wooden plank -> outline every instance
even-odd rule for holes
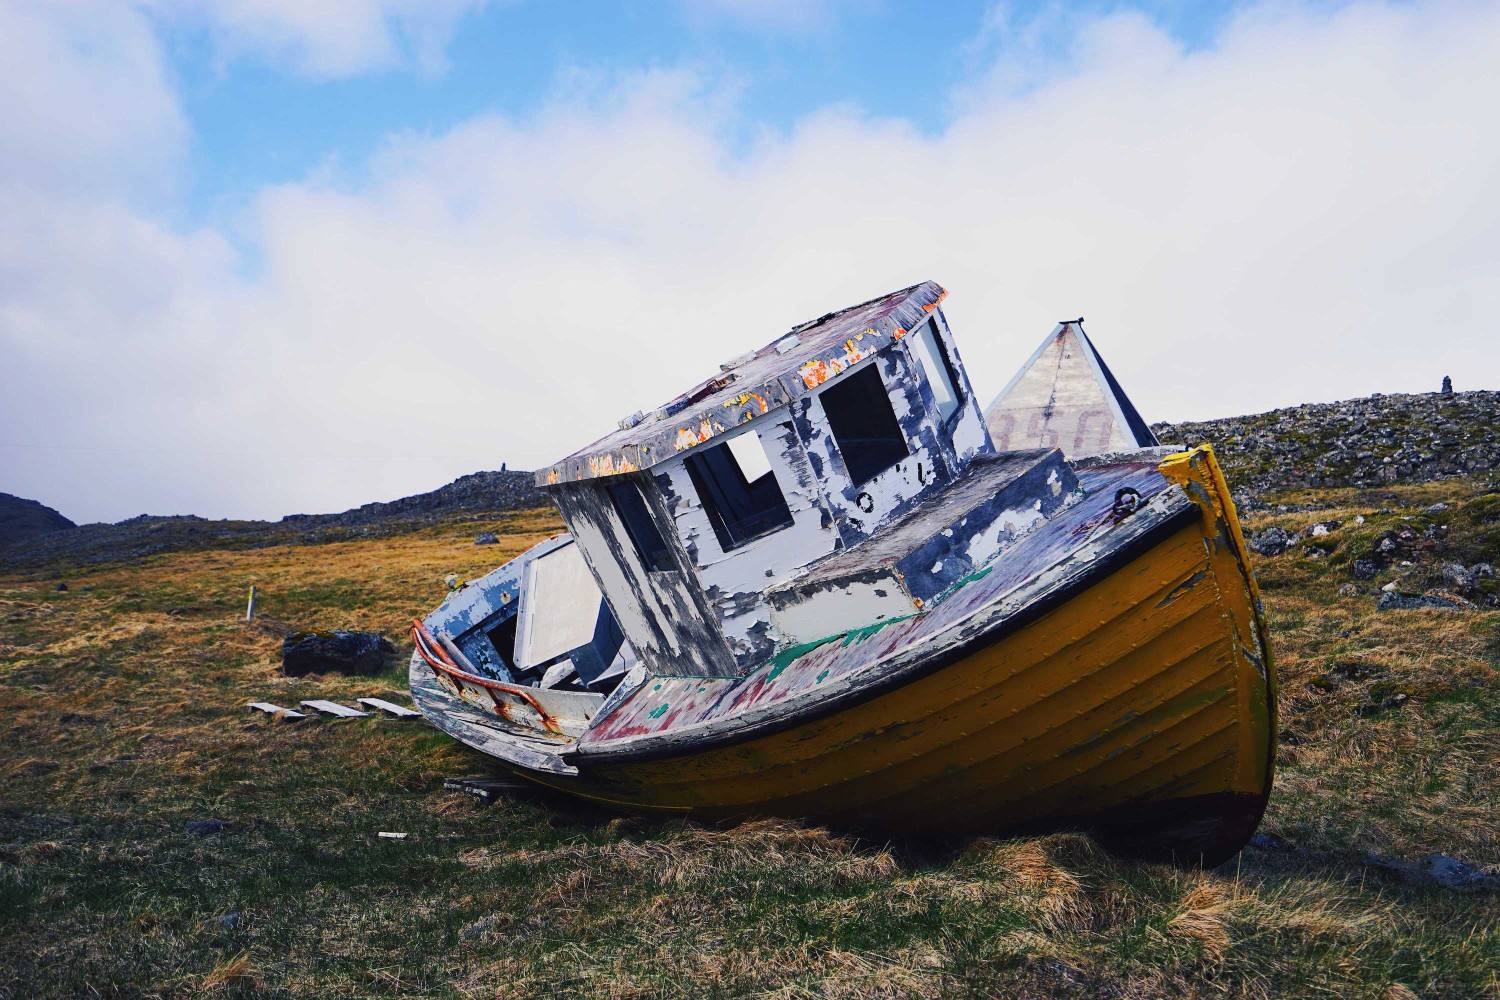
[[[268,702],[251,702],[246,706],[253,710],[257,710],[273,716],[279,715],[290,721],[306,718],[305,714],[292,709],[284,708]]]
[[[472,797],[485,804],[491,804],[499,798],[509,793],[532,790],[535,786],[523,780],[511,777],[496,776],[492,777],[458,778],[445,778],[443,784],[445,790],[461,792]]]
[[[322,713],[341,718],[367,717],[368,713],[359,711],[337,703],[325,700],[305,700],[301,702],[301,706]]]
[[[406,718],[419,717],[422,713],[375,697],[363,697],[356,700],[359,704],[385,712],[398,718]]]

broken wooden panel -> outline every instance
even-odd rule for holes
[[[1157,440],[1100,357],[1078,321],[1060,323],[986,410],[986,422],[995,447],[1000,451],[1033,448],[1060,448],[1071,458],[1156,446]]]
[[[368,713],[360,711],[338,703],[326,700],[316,699],[301,701],[301,707],[311,709],[317,712],[339,718],[356,718],[367,717]]]
[[[406,718],[419,717],[421,713],[409,708],[375,697],[362,697],[357,699],[358,703],[378,710],[399,718]]]
[[[278,716],[289,721],[293,721],[306,718],[305,714],[288,708],[284,708],[268,702],[251,702],[246,707],[274,716]]]

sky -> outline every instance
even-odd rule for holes
[[[1146,419],[1201,419],[1377,393],[1500,387],[1500,128],[1500,5],[1488,2],[992,3],[897,4],[894,0],[678,0],[571,3],[554,0],[15,0],[0,7],[0,492],[38,499],[81,523],[148,513],[260,518],[329,511],[421,492],[478,469],[538,467],[565,456],[807,318],[930,278],[950,290],[944,307],[979,397],[989,400],[1059,319],[1079,317]]]

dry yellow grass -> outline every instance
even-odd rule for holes
[[[402,670],[374,679],[280,676],[281,628],[370,628],[403,643],[407,622],[442,600],[444,575],[477,576],[560,527],[552,516],[533,512],[494,523],[469,520],[377,540],[229,552],[177,553],[134,563],[0,575],[0,996],[179,996],[252,992],[291,996],[613,997],[1272,996],[1500,997],[1500,902],[1402,883],[1360,863],[1366,851],[1413,858],[1436,850],[1487,865],[1500,860],[1494,817],[1500,812],[1500,612],[1373,612],[1374,594],[1338,598],[1346,552],[1315,560],[1292,552],[1260,566],[1282,676],[1279,781],[1263,828],[1292,842],[1288,850],[1252,850],[1213,872],[1188,871],[1114,857],[1077,832],[1005,841],[874,843],[784,820],[721,828],[617,816],[533,792],[485,808],[439,789],[442,775],[479,772],[486,762],[421,725],[382,718],[292,724],[247,714],[244,702],[402,694]],[[1451,483],[1380,502],[1405,512],[1468,488]],[[224,834],[190,836],[185,824],[213,816],[229,823]],[[244,593],[259,586],[263,622],[242,623]],[[1341,512],[1257,517],[1292,528]],[[502,546],[473,547],[479,529],[497,530]],[[1401,707],[1378,709],[1381,698],[1407,692]],[[379,841],[377,830],[404,830],[406,841]],[[1372,509],[1351,494],[1342,514]]]

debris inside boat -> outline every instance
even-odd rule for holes
[[[1254,834],[1272,785],[1275,680],[1257,591],[1234,508],[1210,447],[1161,449],[1076,321],[1060,324],[987,411],[977,401],[941,306],[947,292],[930,281],[801,324],[658,408],[621,419],[615,432],[537,474],[569,529],[450,594],[437,610],[414,622],[410,685],[415,703],[434,725],[534,782],[630,810],[725,820],[770,815],[907,835],[1089,828],[1130,850],[1211,865],[1233,854]]]

